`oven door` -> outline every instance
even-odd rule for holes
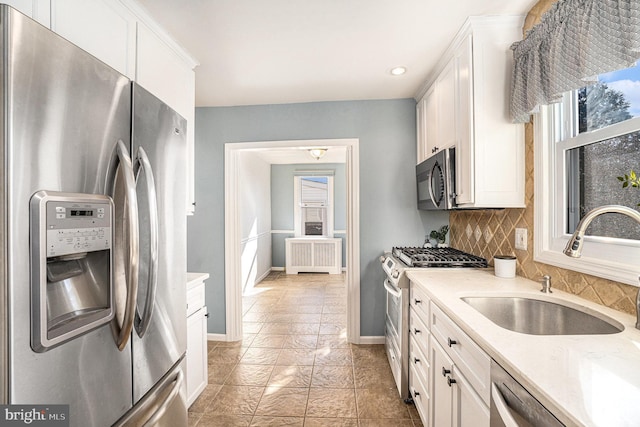
[[[404,307],[408,300],[407,289],[396,288],[388,278],[384,280],[384,285],[386,292],[386,313],[385,344],[388,358],[397,388],[402,398],[408,398],[408,306]]]
[[[394,337],[399,337],[402,332],[402,294],[401,289],[395,287],[391,281],[387,278],[384,283],[384,285],[386,292],[386,316],[388,324]]]

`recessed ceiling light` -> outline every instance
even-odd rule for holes
[[[391,74],[395,76],[399,76],[405,74],[407,70],[406,67],[400,66],[398,67],[392,68],[390,71]]]

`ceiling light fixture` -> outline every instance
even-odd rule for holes
[[[308,150],[310,155],[316,159],[317,160],[318,160],[326,154],[327,148],[312,148]]]
[[[395,67],[390,70],[390,73],[395,76],[399,76],[405,74],[407,70],[406,67],[400,66],[396,67]]]

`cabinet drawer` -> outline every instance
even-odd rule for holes
[[[420,286],[412,282],[410,284],[410,306],[422,319],[424,323],[428,325],[429,320],[430,306],[430,300],[424,291]]]
[[[187,290],[186,298],[187,304],[187,317],[191,315],[196,312],[205,305],[205,289],[204,282],[201,282],[196,285],[192,287]]]
[[[467,379],[473,388],[488,406],[490,399],[490,359],[478,345],[469,337],[443,312],[433,303],[431,303],[431,333],[435,340],[439,343]]]
[[[416,311],[411,307],[409,314],[410,317],[409,322],[410,325],[409,330],[410,343],[414,342],[418,346],[419,346],[423,354],[429,354],[429,329],[427,326],[427,322],[423,321],[421,317],[417,315]]]
[[[417,372],[413,365],[409,367],[409,390],[424,426],[429,426],[430,406],[430,399],[429,390],[426,385],[427,384],[421,376]]]
[[[429,352],[425,353],[422,350],[421,346],[417,345],[416,340],[411,337],[409,347],[409,369],[415,370],[417,375],[419,376],[422,383],[426,385],[429,384],[430,372],[430,367],[431,365],[428,356]],[[428,339],[424,341],[429,341]]]

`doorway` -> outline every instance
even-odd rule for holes
[[[328,148],[329,152],[333,148],[344,150],[345,156],[346,191],[346,272],[347,304],[347,340],[352,343],[360,344],[360,266],[359,211],[359,139],[324,139],[319,140],[266,141],[262,142],[230,143],[225,144],[225,276],[226,341],[237,341],[242,339],[242,292],[243,284],[241,266],[242,247],[241,249],[242,229],[240,220],[239,171],[239,159],[242,151],[277,150],[307,150],[319,146]]]

